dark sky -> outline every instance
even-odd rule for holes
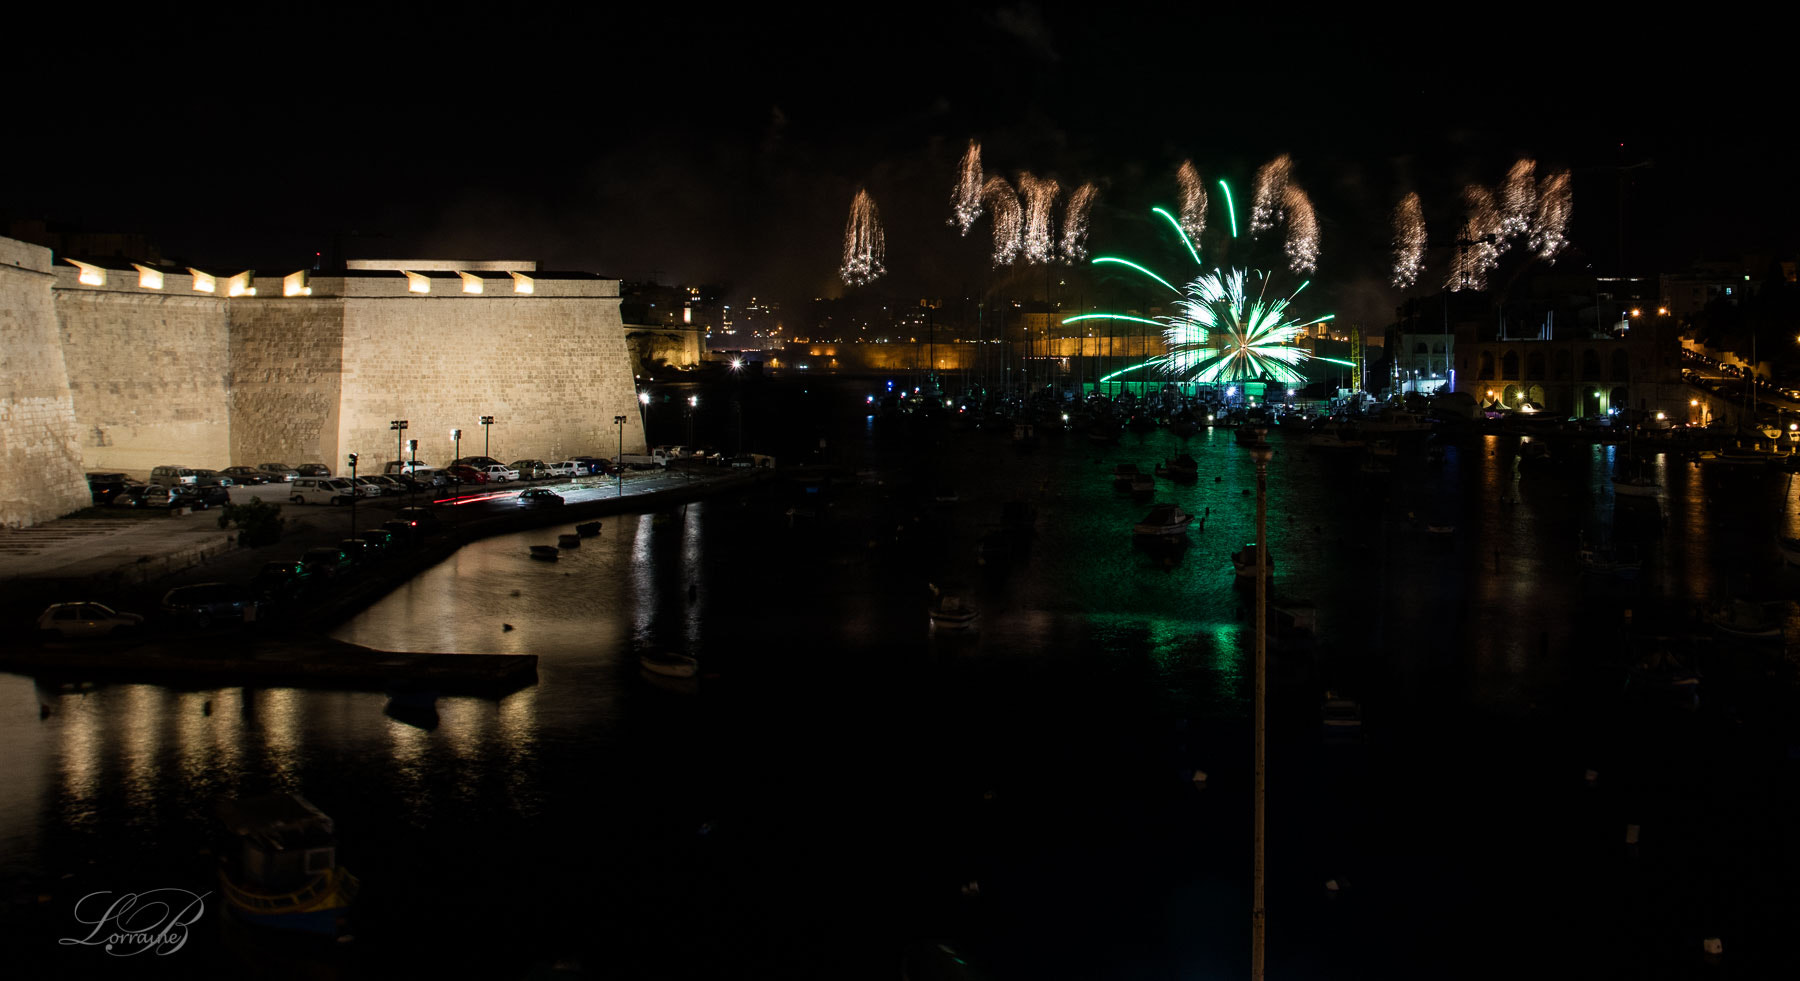
[[[1247,197],[1257,166],[1284,151],[1320,213],[1323,253],[1316,281],[1323,301],[1375,317],[1400,296],[1386,287],[1390,209],[1409,190],[1423,195],[1432,241],[1448,240],[1461,222],[1456,192],[1466,182],[1497,184],[1519,155],[1576,172],[1570,260],[1604,269],[1649,273],[1710,255],[1793,251],[1799,213],[1786,146],[1795,108],[1776,45],[1792,25],[1732,26],[1725,46],[1700,22],[1678,31],[1569,20],[1538,8],[1463,7],[1409,20],[1397,10],[1341,10],[1334,19],[1308,19],[1304,8],[1266,8],[1266,16],[1137,12],[1123,6],[913,5],[801,8],[657,5],[621,14],[612,5],[446,6],[166,10],[154,20],[42,12],[44,44],[22,44],[0,191],[0,214],[147,234],[170,255],[221,265],[297,268],[341,241],[344,254],[536,258],[547,267],[731,284],[740,301],[752,291],[787,299],[845,292],[834,278],[849,204],[858,186],[873,192],[886,226],[890,276],[872,288],[898,295],[951,295],[989,283],[985,220],[964,241],[946,223],[956,164],[969,138],[981,141],[986,169],[1012,177],[1020,170],[1103,186],[1089,245],[1183,275],[1178,246],[1151,221],[1150,206],[1174,204],[1173,170],[1185,158]]]

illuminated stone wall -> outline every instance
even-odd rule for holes
[[[49,250],[0,237],[0,526],[19,528],[34,525],[87,505],[90,497],[83,477],[75,414],[54,316]]]
[[[330,299],[239,299],[230,300],[230,463],[234,465],[325,463],[335,472],[343,364],[343,303]]]

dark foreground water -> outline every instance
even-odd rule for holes
[[[380,694],[113,686],[78,692],[0,675],[0,864],[8,954],[37,972],[202,975],[249,969],[277,976],[530,976],[578,966],[592,977],[897,977],[904,952],[937,940],[993,978],[1211,978],[1249,971],[1252,631],[1227,555],[1253,536],[1253,469],[1227,430],[1188,440],[1202,476],[1157,492],[1208,518],[1184,551],[1134,549],[1129,527],[1147,507],[1110,487],[1114,462],[1150,467],[1182,447],[1162,431],[1098,449],[1075,435],[1022,454],[1003,435],[883,429],[853,410],[860,393],[819,388],[798,401],[834,460],[866,474],[815,494],[786,483],[664,514],[617,518],[555,565],[525,557],[550,531],[476,543],[341,628],[338,637],[384,649],[538,653],[540,684],[502,699],[446,698],[430,731],[386,716]],[[1577,446],[1553,474],[1516,476],[1517,440],[1479,436],[1453,445],[1441,467],[1404,457],[1392,475],[1364,473],[1360,458],[1314,453],[1276,433],[1269,508],[1277,592],[1318,605],[1318,649],[1271,655],[1268,857],[1270,975],[1279,977],[1794,976],[1799,859],[1789,661],[1779,649],[1712,641],[1693,611],[1740,594],[1797,595],[1771,541],[1800,527],[1786,477],[1663,460],[1661,500],[1613,506],[1609,447]],[[354,944],[242,948],[212,908],[185,949],[121,959],[75,944],[74,902],[95,890],[210,889],[204,819],[219,795],[298,790],[338,820],[343,861],[365,882]],[[1698,707],[1625,681],[1654,629],[1704,673]],[[1036,503],[1039,534],[1027,558],[980,564],[976,544],[1008,499]],[[1626,587],[1581,576],[1575,549],[1582,535],[1644,547],[1642,580]],[[694,652],[716,676],[691,687],[641,676],[634,655],[651,649]],[[958,589],[982,610],[973,632],[933,632],[924,614],[930,584]],[[1318,706],[1327,688],[1362,700],[1365,738],[1326,742]],[[1701,957],[1705,937],[1724,942],[1718,963]]]

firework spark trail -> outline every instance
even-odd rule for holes
[[[1501,189],[1500,202],[1502,211],[1499,234],[1505,239],[1528,234],[1537,205],[1537,187],[1535,175],[1535,160],[1520,158],[1510,169]]]
[[[1023,200],[1024,220],[1021,236],[1021,247],[1027,262],[1035,264],[1046,264],[1054,258],[1055,244],[1052,210],[1061,187],[1054,179],[1036,177],[1028,172],[1022,172],[1018,179],[1019,194]]]
[[[1098,193],[1098,187],[1090,182],[1083,184],[1071,194],[1065,206],[1061,247],[1062,258],[1069,262],[1079,261],[1087,256],[1085,241],[1088,229],[1089,214]]]
[[[1537,189],[1536,212],[1528,245],[1538,256],[1553,264],[1557,254],[1566,242],[1565,232],[1572,208],[1571,173],[1565,169],[1546,176]]]
[[[1283,190],[1283,209],[1286,214],[1288,234],[1285,249],[1292,272],[1301,275],[1309,275],[1316,270],[1319,249],[1317,217],[1309,197],[1297,186],[1289,184]]]
[[[997,266],[1010,265],[1022,250],[1023,215],[1018,196],[1004,178],[994,177],[986,180],[982,190],[982,200],[992,220],[994,236],[993,263]]]
[[[1292,164],[1290,155],[1284,154],[1262,166],[1258,171],[1250,227],[1252,235],[1272,228],[1283,219],[1284,191],[1291,176]]]
[[[960,165],[958,182],[953,190],[952,199],[953,217],[950,223],[959,226],[961,234],[966,236],[973,224],[979,217],[982,211],[983,175],[980,157],[980,145],[972,139]]]
[[[851,286],[864,285],[884,275],[885,241],[876,205],[866,190],[859,189],[852,205],[845,232],[843,261],[841,271],[844,282]]]
[[[1416,193],[1409,193],[1395,209],[1393,219],[1395,232],[1394,245],[1394,267],[1391,282],[1396,288],[1409,288],[1417,282],[1423,270],[1426,241],[1426,231],[1420,196]]]
[[[1487,273],[1498,265],[1499,258],[1506,245],[1505,239],[1500,235],[1501,215],[1491,191],[1479,185],[1466,185],[1462,194],[1467,210],[1457,257],[1445,285],[1452,291],[1467,289],[1481,290],[1486,288]]]
[[[1179,201],[1180,226],[1191,242],[1198,243],[1205,228],[1208,200],[1203,181],[1190,159],[1182,162],[1177,173]]]

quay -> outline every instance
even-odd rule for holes
[[[295,520],[279,545],[241,549],[196,525],[216,521],[214,512],[103,523],[123,527],[116,537],[100,533],[72,540],[67,529],[101,522],[62,518],[45,530],[54,547],[82,552],[61,569],[32,567],[29,549],[0,549],[0,577],[7,587],[0,614],[16,628],[0,638],[0,670],[65,682],[116,680],[189,687],[245,685],[384,691],[398,686],[447,694],[503,695],[536,683],[536,655],[388,652],[331,640],[325,633],[473,540],[539,528],[565,529],[609,515],[658,511],[751,486],[776,475],[773,469],[705,473],[681,472],[575,482],[565,491],[569,502],[556,508],[518,509],[509,498],[455,499],[440,504],[441,526],[412,547],[360,572],[348,583],[240,626],[199,633],[151,630],[141,641],[81,643],[19,641],[30,618],[51,602],[89,599],[150,615],[163,591],[186,580],[246,581],[261,562],[342,538],[346,508],[292,508]],[[141,575],[142,554],[162,541],[166,555],[187,552],[196,564],[159,576]],[[384,509],[364,505],[371,526],[379,522]],[[214,548],[198,548],[192,543],[211,536],[223,540]],[[108,537],[123,546],[108,557]]]

